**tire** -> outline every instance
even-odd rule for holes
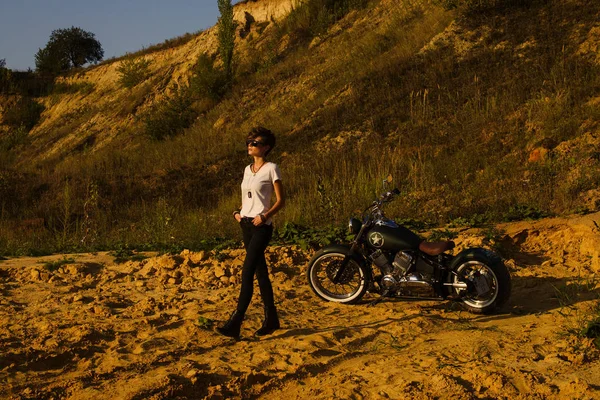
[[[471,253],[455,262],[455,267],[452,269],[457,273],[451,275],[451,282],[456,283],[463,282],[467,283],[467,288],[454,288],[454,294],[460,296],[463,308],[475,314],[492,314],[509,300],[511,291],[511,278],[508,270],[500,258],[492,252],[481,249],[470,249]]]
[[[338,248],[333,249],[325,249],[321,250],[315,254],[309,263],[307,273],[307,277],[309,285],[314,292],[321,298],[328,301],[347,304],[353,304],[361,300],[369,286],[369,274],[365,267],[354,256],[350,259],[341,278],[341,283],[334,283],[332,280],[336,274],[342,262],[348,253]]]

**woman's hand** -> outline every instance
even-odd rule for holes
[[[262,215],[257,215],[252,221],[254,226],[259,226],[263,224],[263,220],[261,216]]]
[[[236,213],[234,216],[234,217],[238,223],[241,223],[241,220],[242,218],[240,213]]]

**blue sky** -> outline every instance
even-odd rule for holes
[[[219,14],[216,0],[15,0],[0,0],[0,59],[5,59],[7,68],[22,70],[29,68],[35,69],[34,54],[45,46],[53,30],[76,26],[93,33],[103,46],[105,59],[136,51],[153,44],[188,33],[208,28],[215,24]]]

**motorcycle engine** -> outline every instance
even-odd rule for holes
[[[405,252],[398,252],[396,255],[392,264],[394,268],[393,274],[399,278],[405,275],[409,269],[411,265],[413,258],[411,255]]]
[[[382,252],[381,250],[378,250],[371,255],[371,259],[376,266],[377,264],[383,275],[391,275],[397,279],[398,279],[405,275],[411,265],[413,258],[411,255],[405,252],[398,252],[394,257],[393,261],[390,263],[391,256]]]
[[[429,272],[426,265],[422,265],[418,262],[414,264],[412,255],[406,252],[399,252],[395,254],[392,262],[390,262],[392,256],[383,253],[380,249],[371,255],[371,259],[375,265],[377,265],[381,271],[383,276],[380,282],[382,289],[402,296],[421,297],[430,297],[434,296],[434,292]]]
[[[416,297],[434,297],[435,295],[431,280],[431,277],[427,275],[423,275],[418,272],[414,272],[407,275],[401,279],[398,283],[398,294],[405,296]]]

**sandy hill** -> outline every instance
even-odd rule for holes
[[[150,63],[150,79],[142,88],[126,89],[119,84],[120,75],[118,69],[122,61],[106,62],[59,81],[67,85],[89,88],[82,93],[66,93],[41,99],[46,107],[41,121],[31,132],[33,151],[30,156],[37,162],[47,159],[63,159],[81,150],[83,145],[97,151],[115,140],[127,142],[129,136],[136,126],[135,115],[142,113],[150,105],[169,95],[171,88],[175,85],[186,83],[189,79],[192,67],[201,53],[213,55],[217,52],[216,26],[202,32],[183,45],[132,58],[136,59],[143,58]],[[248,19],[252,20],[254,24],[280,19],[291,11],[294,0],[262,0],[242,2],[234,7],[234,18],[238,23],[238,31],[243,30]],[[238,45],[244,50],[244,41],[238,35]],[[131,104],[132,97],[136,97],[135,104]]]
[[[0,179],[4,226],[0,245],[15,254],[47,243],[50,249],[74,248],[82,243],[85,228],[96,233],[95,249],[120,245],[200,247],[199,238],[236,238],[237,228],[229,221],[230,210],[237,207],[240,172],[246,164],[243,140],[251,126],[266,125],[278,134],[278,145],[272,156],[285,173],[289,201],[276,222],[320,227],[339,224],[373,198],[383,176],[393,172],[404,199],[389,206],[390,216],[438,224],[476,225],[487,222],[599,211],[600,207],[600,114],[599,3],[591,0],[543,1],[536,0],[465,2],[490,6],[471,10],[446,10],[447,1],[344,0],[341,12],[325,0],[293,1],[257,0],[237,4],[236,72],[233,84],[220,99],[177,97],[178,90],[188,83],[199,54],[216,55],[216,28],[211,28],[181,45],[132,56],[150,61],[148,78],[129,90],[121,86],[118,70],[125,60],[108,61],[64,78],[58,91],[36,100],[46,106],[39,123],[9,150],[3,150]],[[148,134],[148,121],[166,128],[184,119],[190,124],[165,140],[153,140]],[[33,240],[22,220],[44,219]],[[28,243],[17,250],[15,243]]]

